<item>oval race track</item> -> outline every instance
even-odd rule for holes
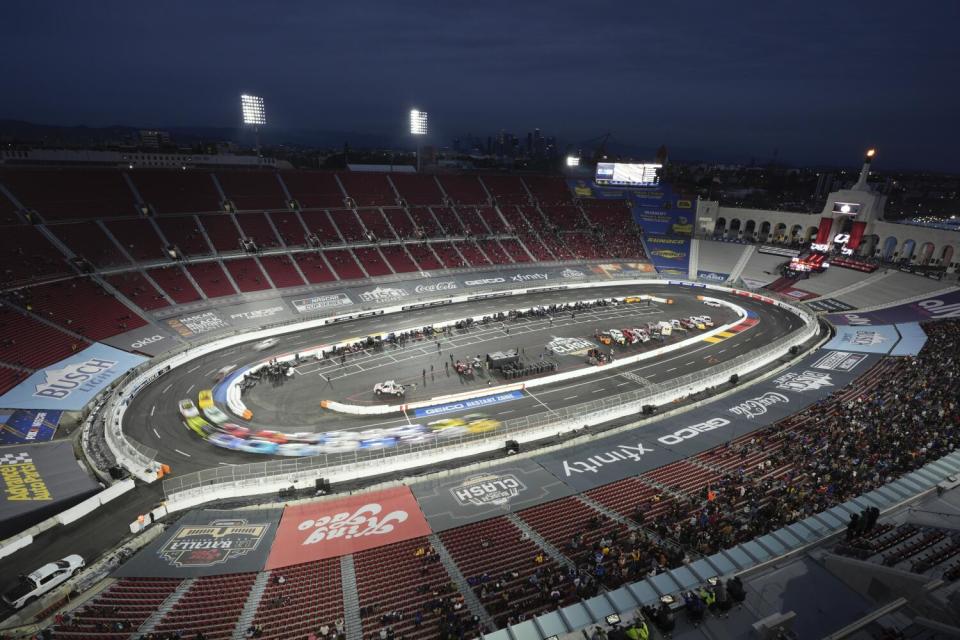
[[[433,341],[409,345],[403,350],[353,358],[343,368],[333,363],[304,362],[292,380],[276,387],[262,381],[243,397],[255,413],[251,428],[284,430],[288,432],[354,430],[405,425],[410,421],[402,415],[350,416],[319,409],[322,398],[361,404],[373,404],[372,382],[395,378],[406,384],[416,381],[420,388],[407,394],[407,402],[474,389],[481,396],[486,386],[485,377],[461,385],[458,377],[444,375],[444,361],[512,348],[525,349],[527,361],[535,361],[552,337],[578,337],[592,339],[594,332],[697,314],[709,314],[721,319],[733,315],[729,310],[708,308],[694,298],[704,290],[630,286],[601,287],[579,291],[555,291],[491,300],[468,302],[342,323],[277,336],[280,342],[264,352],[253,350],[253,341],[210,353],[171,371],[139,392],[124,416],[124,432],[138,441],[158,450],[157,460],[170,465],[177,475],[222,465],[263,461],[268,457],[213,447],[185,427],[177,410],[177,402],[185,397],[195,400],[199,391],[213,387],[215,372],[228,365],[240,366],[283,354],[375,333],[500,311],[586,299],[648,293],[672,297],[675,305],[620,305],[576,313],[576,319],[558,315],[552,324],[547,320],[522,320],[480,327],[441,340],[439,354]],[[716,343],[701,341],[660,356],[616,369],[598,368],[595,375],[538,387],[534,394],[483,410],[494,419],[505,420],[586,402],[677,378],[735,358],[802,327],[802,320],[785,309],[733,294],[711,291],[709,295],[734,302],[757,315],[757,325]],[[582,357],[554,355],[562,370],[580,365]],[[654,348],[622,348],[617,355],[630,355]],[[432,379],[429,372],[431,364],[436,371]]]

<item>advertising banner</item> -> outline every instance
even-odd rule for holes
[[[460,401],[427,407],[414,409],[414,417],[429,417],[472,409],[479,409],[501,403],[523,398],[525,394],[521,391],[516,390],[488,396],[467,399]]]
[[[0,449],[0,540],[22,531],[70,507],[98,491],[98,484],[83,471],[76,461],[71,441],[13,446]]]
[[[201,510],[189,512],[171,526],[159,537],[117,569],[113,577],[136,577],[183,578],[259,571],[263,569],[272,546],[283,509],[276,508],[251,510]]]
[[[530,459],[516,459],[514,462],[475,472],[412,484],[411,488],[431,528],[437,532],[496,517],[512,511],[517,511],[572,495],[573,490]]]
[[[697,278],[702,280],[717,284],[725,283],[729,278],[730,274],[726,273],[713,272],[711,271],[697,270]]]
[[[791,298],[801,301],[807,300],[818,297],[818,294],[791,287],[788,287],[780,290],[780,293]]]
[[[169,319],[165,321],[172,330],[183,338],[189,338],[230,328],[230,326],[216,311],[204,311],[182,317]]]
[[[867,353],[887,354],[899,342],[900,336],[895,327],[891,325],[878,325],[865,327],[845,326],[838,327],[836,336],[826,344],[824,348]]]
[[[642,228],[645,235],[677,235],[692,236],[696,215],[696,199],[676,194],[669,184],[663,183],[650,187],[624,187],[600,186],[591,178],[576,178],[568,180],[568,186],[577,198],[612,199],[625,199],[631,202],[634,220]]]
[[[689,269],[689,260],[691,240],[687,238],[664,236],[647,236],[644,240],[648,253],[658,273],[667,275],[687,277]]]
[[[79,410],[112,382],[133,367],[149,359],[102,344],[96,343],[86,349],[34,373],[0,398],[0,407],[15,409]]]
[[[855,307],[839,300],[832,298],[820,298],[820,299],[808,302],[807,306],[811,309],[818,312],[838,312],[851,310],[855,309]]]
[[[588,443],[538,456],[533,459],[576,491],[584,491],[628,477],[640,474],[701,452],[728,441],[770,425],[827,397],[867,371],[878,356],[871,354],[821,350],[805,358],[776,377],[681,415],[646,424],[631,431],[603,438],[596,438]]]
[[[632,262],[628,263],[600,264],[592,265],[589,268],[594,275],[605,276],[611,279],[637,279],[647,277],[647,278],[656,273],[654,266],[646,262]]]
[[[927,336],[919,323],[900,323],[895,326],[900,335],[900,340],[888,355],[895,356],[917,355],[923,347],[927,340]]]
[[[429,534],[431,530],[408,486],[401,486],[378,492],[366,493],[339,499],[292,506],[284,510],[276,540],[265,567],[271,569],[327,558],[341,556]]]
[[[224,307],[218,307],[218,311],[232,326],[245,328],[250,327],[258,327],[285,321],[292,319],[294,315],[280,299],[253,303],[246,303]]]
[[[335,293],[292,299],[290,302],[296,311],[301,314],[314,313],[325,310],[351,305],[353,302],[349,296],[345,293]]]
[[[0,446],[15,445],[52,440],[56,432],[62,412],[54,410],[50,411],[36,411],[22,410],[8,411],[0,410]]]
[[[149,324],[130,331],[106,338],[102,342],[126,351],[136,352],[152,356],[158,355],[176,346],[177,342],[172,338],[172,334],[168,331]]]
[[[955,318],[960,317],[960,289],[954,289],[943,294],[928,297],[918,301],[893,306],[882,309],[866,312],[839,313],[827,316],[828,321],[836,325],[873,325],[918,322],[948,318]]]

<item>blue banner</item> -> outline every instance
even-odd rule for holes
[[[415,417],[429,417],[473,409],[481,409],[488,406],[523,398],[524,395],[522,391],[517,390],[483,397],[467,399],[462,401],[422,408],[415,409],[414,413]]]
[[[899,323],[895,325],[900,335],[900,341],[888,355],[895,356],[917,355],[927,341],[927,336],[919,324],[914,322],[912,323]]]
[[[725,282],[729,279],[729,274],[702,270],[697,270],[697,278],[706,281],[717,284],[721,284]]]
[[[148,360],[148,358],[97,343],[76,354],[35,373],[0,398],[0,407],[18,409],[80,410],[111,383],[132,368]]]
[[[608,199],[625,199],[630,201],[635,222],[642,228],[645,235],[675,235],[692,236],[696,215],[696,198],[677,195],[668,184],[664,183],[651,187],[620,187],[598,186],[592,178],[568,179],[568,185],[577,198]]]
[[[687,277],[689,268],[689,259],[691,242],[690,238],[662,236],[646,236],[643,240],[650,258],[659,274]]]
[[[823,348],[866,353],[887,354],[898,343],[900,336],[895,327],[891,325],[879,325],[866,327],[842,326],[837,328],[837,335]]]
[[[57,429],[62,411],[38,411],[16,410],[11,412],[7,411],[0,412],[0,446],[14,445],[35,442],[42,442],[52,440]]]

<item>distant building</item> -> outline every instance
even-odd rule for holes
[[[158,130],[140,130],[139,135],[140,147],[145,149],[156,150],[169,146],[173,143],[169,132]]]

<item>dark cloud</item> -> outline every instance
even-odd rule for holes
[[[574,142],[611,130],[617,139],[650,148],[662,142],[675,147],[710,151],[714,157],[769,154],[775,147],[786,160],[847,162],[867,144],[878,144],[891,164],[955,166],[950,149],[960,143],[954,115],[960,102],[960,45],[954,34],[960,11],[953,1],[906,6],[901,2],[687,2],[659,3],[596,1],[373,2],[171,0],[152,3],[7,0],[0,9],[0,69],[4,90],[0,116],[59,123],[230,126],[238,121],[237,94],[249,90],[265,96],[271,121],[276,127],[393,133],[403,130],[405,109],[415,104],[429,110],[437,137],[505,129],[521,133],[536,126]]]

